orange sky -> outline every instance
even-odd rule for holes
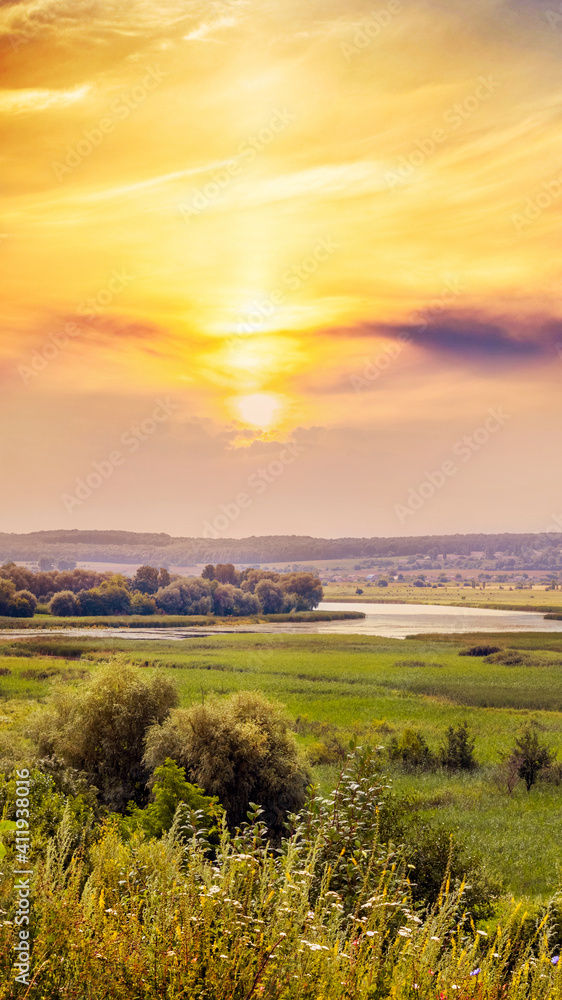
[[[0,5],[1,232],[2,529],[107,527],[230,536],[271,533],[383,535],[454,531],[543,530],[562,509],[558,452],[562,344],[560,230],[562,216],[561,79],[562,12],[530,0],[368,3],[331,0],[279,4],[260,0],[87,2],[83,0],[24,0]]]

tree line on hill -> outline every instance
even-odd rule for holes
[[[208,539],[170,536],[164,533],[138,533],[126,531],[57,531],[16,534],[0,533],[0,556],[5,560],[39,561],[43,557],[57,563],[61,560],[140,562],[190,566],[207,562],[266,563],[373,557],[402,557],[416,555],[444,556],[454,554],[468,556],[473,552],[484,552],[487,558],[493,558],[495,553],[516,557],[526,550],[552,551],[560,548],[560,526],[552,524],[542,533],[460,534],[385,538],[381,537],[328,539],[291,535],[256,536],[240,539]]]
[[[321,581],[311,573],[282,573],[253,569],[239,571],[230,563],[206,566],[201,577],[185,577],[170,574],[167,569],[146,565],[140,567],[132,579],[119,574],[101,573],[78,569],[62,571],[35,572],[7,562],[0,569],[0,614],[12,617],[33,617],[40,601],[55,616],[88,616],[141,614],[243,616],[261,613],[272,614],[313,610],[323,598]]]

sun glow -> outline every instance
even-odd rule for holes
[[[251,426],[267,429],[273,425],[280,414],[283,404],[281,399],[278,395],[263,392],[237,397],[234,401],[235,409],[244,423]]]

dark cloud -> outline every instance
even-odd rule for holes
[[[415,321],[401,325],[375,324],[364,324],[352,331],[347,330],[344,335],[353,337],[378,339],[382,336],[413,344],[426,350],[467,360],[485,363],[497,361],[523,362],[548,357],[562,340],[562,320],[551,317],[529,317],[519,320],[503,317],[488,317],[478,313],[443,313],[434,318],[421,310]],[[333,331],[341,335],[344,331]]]

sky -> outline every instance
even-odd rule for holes
[[[0,0],[0,450],[2,530],[16,532],[55,528],[114,528],[222,538],[264,534],[379,535],[546,530],[562,512],[562,472],[559,457],[562,357],[562,222],[561,78],[562,4],[524,0],[390,0],[376,4],[355,0],[127,0]]]

